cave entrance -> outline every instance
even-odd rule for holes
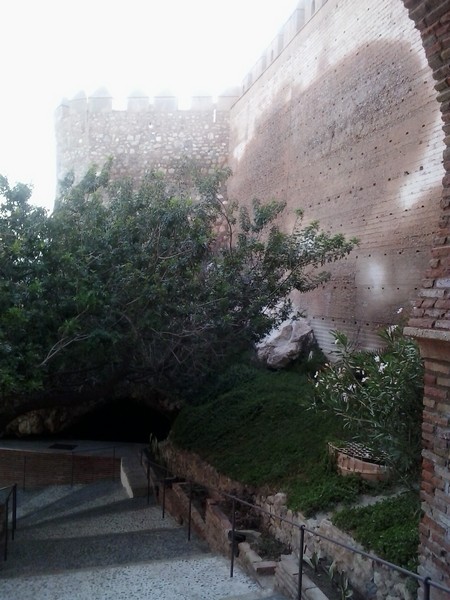
[[[63,432],[64,436],[69,439],[78,439],[120,442],[148,443],[151,433],[159,440],[165,439],[170,431],[171,421],[167,416],[143,404],[130,400],[122,400],[109,403],[86,414],[75,424]]]

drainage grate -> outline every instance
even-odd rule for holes
[[[65,450],[69,450],[69,451],[73,450],[78,446],[76,445],[66,444],[60,443],[56,443],[50,446],[49,445],[49,449]]]

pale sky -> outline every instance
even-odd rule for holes
[[[138,88],[151,96],[169,88],[182,99],[200,92],[216,95],[233,85],[239,84],[298,4],[298,0],[263,1],[257,0],[132,0],[2,0],[1,12],[2,28],[0,36],[0,70],[3,92],[0,96],[0,173],[8,178],[11,184],[19,181],[34,185],[33,203],[49,208],[53,206],[55,187],[55,161],[54,112],[63,97],[70,98],[83,89],[88,95],[105,85],[115,99],[115,107],[121,107],[129,94]]]

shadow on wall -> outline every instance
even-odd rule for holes
[[[286,199],[291,212],[298,207],[304,208],[306,221],[318,219],[324,229],[358,237],[361,245],[346,259],[330,266],[332,280],[327,285],[296,300],[308,312],[320,344],[326,349],[332,342],[328,333],[330,329],[342,329],[352,337],[358,336],[362,345],[371,346],[378,341],[372,332],[377,326],[398,321],[397,309],[407,308],[416,295],[429,259],[429,250],[438,227],[439,201],[443,171],[441,162],[443,143],[438,105],[429,94],[431,73],[425,71],[418,57],[411,53],[409,44],[383,40],[364,45],[338,63],[330,65],[325,52],[319,58],[317,75],[311,84],[302,86],[302,73],[297,74],[295,81],[267,102],[274,81],[262,78],[234,107],[232,115],[231,151],[233,176],[228,187],[229,197],[244,204],[254,197]],[[240,113],[250,121],[245,132],[239,129]],[[258,97],[262,103],[271,108],[258,111]],[[288,215],[285,219],[286,228],[293,224]]]

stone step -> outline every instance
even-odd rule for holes
[[[0,566],[2,578],[23,576],[42,575],[85,569],[91,569],[101,567],[122,566],[135,563],[170,560],[176,558],[186,560],[209,553],[208,546],[199,540],[187,541],[186,532],[182,527],[157,530],[116,532],[111,534],[91,535],[84,535],[53,539],[22,537],[18,536],[10,547],[8,560]]]
[[[18,528],[47,522],[77,514],[86,510],[101,507],[103,511],[109,507],[114,506],[128,497],[119,482],[105,481],[100,481],[89,485],[61,486],[52,486],[44,490],[23,492],[23,496],[19,494],[18,499]]]
[[[229,563],[221,557],[206,554],[185,559],[161,560],[78,570],[67,570],[59,572],[0,578],[0,598],[10,598],[16,600],[72,600],[76,598],[82,600],[92,599],[101,600],[216,600],[235,598],[242,600],[248,600],[250,591],[257,594],[254,598],[260,599],[265,597],[257,593],[258,587],[242,571],[236,570],[234,578],[229,578]],[[280,597],[275,600],[285,600]]]
[[[187,541],[187,531],[168,515],[162,520],[161,510],[152,498],[149,506],[146,497],[131,498],[119,481],[100,481],[89,485],[59,486],[19,494],[18,528],[15,541],[9,545],[8,561],[0,563],[0,598],[12,597],[16,600],[68,600],[75,597],[102,600],[126,600],[130,598],[160,600],[286,600],[282,595],[273,591],[271,585],[265,590],[236,564],[233,578],[229,578],[229,560],[223,557],[211,554],[205,542],[193,535],[191,541]],[[135,447],[121,453],[130,489],[134,497],[139,487],[147,492],[146,472],[140,465],[139,453]]]
[[[219,600],[221,600],[275,600],[287,600],[285,596],[278,592],[274,592],[273,590],[259,590],[255,592],[246,593],[242,595],[234,596],[227,596]]]
[[[298,578],[299,568],[298,559],[294,559],[288,556],[283,556],[276,571],[276,581],[277,587],[285,592],[290,598],[297,598],[298,592]],[[303,573],[302,582],[302,598],[305,600],[328,600],[327,597],[305,573]]]
[[[160,506],[149,506],[140,499],[127,499],[103,509],[100,507],[81,510],[75,514],[71,513],[21,526],[18,530],[17,536],[18,540],[26,539],[31,540],[61,540],[71,538],[89,537],[97,535],[107,535],[120,534],[124,532],[142,532],[152,530],[162,530],[179,528],[180,526],[171,518],[162,519]]]
[[[73,493],[73,491],[82,487],[81,485],[72,487],[63,485],[59,486],[53,486],[41,489],[29,490],[22,490],[18,487],[17,498],[17,519],[24,519],[32,514],[39,512],[45,507],[46,509],[51,504],[60,500]]]

